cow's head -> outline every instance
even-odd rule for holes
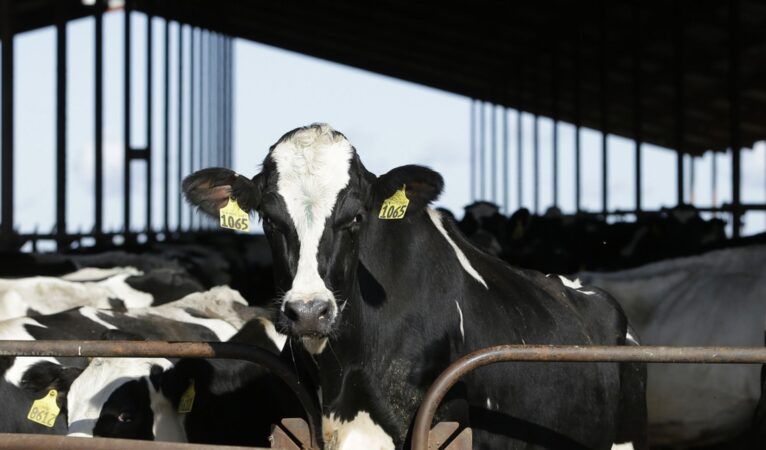
[[[291,335],[304,338],[304,344],[315,338],[322,339],[332,333],[340,313],[352,293],[356,275],[360,245],[369,229],[370,221],[377,221],[383,201],[405,186],[409,203],[405,221],[423,213],[424,208],[440,194],[443,184],[441,176],[432,170],[418,166],[403,166],[377,177],[365,169],[354,148],[344,135],[323,124],[316,124],[294,130],[284,135],[271,148],[260,173],[250,179],[223,168],[204,169],[186,178],[183,183],[183,190],[189,202],[197,206],[204,212],[217,218],[221,209],[233,197],[245,211],[257,211],[263,222],[263,228],[272,248],[276,284],[282,293],[279,324]]]

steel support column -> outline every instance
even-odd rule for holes
[[[730,137],[730,146],[732,153],[732,210],[733,238],[740,237],[740,229],[742,212],[740,192],[741,186],[741,145],[740,112],[740,20],[739,0],[729,0],[729,61],[728,88],[730,111],[729,117]]]
[[[94,133],[95,169],[94,232],[97,238],[103,233],[103,169],[104,165],[103,158],[103,130],[104,126],[103,101],[103,39],[104,35],[103,30],[103,13],[100,12],[95,15],[94,34]]]
[[[677,204],[681,204],[685,202],[684,182],[685,177],[683,160],[685,148],[684,136],[685,130],[684,110],[685,106],[684,71],[684,25],[681,0],[675,0],[673,5],[674,27],[673,45],[674,47],[674,57],[675,111],[675,135],[677,157],[676,161],[677,169]]]
[[[67,153],[66,149],[67,139],[67,128],[67,22],[61,19],[56,25],[56,157],[56,222],[57,250],[61,251],[65,248],[66,224],[67,172]]]
[[[11,247],[15,245],[11,240],[14,233],[14,133],[14,70],[14,0],[2,0],[0,15],[2,46],[2,131],[2,220],[0,232],[0,244],[4,247]]]

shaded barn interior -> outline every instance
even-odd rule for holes
[[[748,210],[766,210],[764,204],[743,204],[741,197],[741,152],[766,136],[766,40],[762,32],[766,19],[766,6],[754,0],[711,1],[521,2],[443,2],[436,5],[396,1],[370,6],[343,0],[330,5],[225,1],[98,1],[2,0],[2,42],[11,44],[16,34],[46,26],[56,26],[57,38],[56,226],[51,232],[22,235],[15,233],[13,195],[14,140],[13,135],[13,45],[3,45],[2,202],[2,246],[9,250],[40,239],[54,239],[59,248],[108,240],[141,242],[203,227],[198,221],[171,231],[167,215],[188,216],[184,206],[165,208],[164,227],[152,227],[152,183],[146,183],[146,227],[131,228],[131,170],[152,174],[151,154],[168,154],[168,135],[178,135],[181,146],[173,180],[167,168],[177,162],[164,163],[163,192],[167,207],[170,184],[177,183],[181,175],[208,164],[232,162],[232,38],[241,37],[474,98],[470,173],[475,200],[489,199],[483,188],[490,181],[493,190],[508,192],[508,173],[486,173],[486,160],[508,159],[510,137],[490,144],[479,108],[488,104],[573,124],[577,129],[575,168],[558,167],[558,128],[553,126],[554,206],[558,191],[558,173],[564,169],[576,171],[577,212],[581,213],[580,127],[602,131],[601,211],[590,211],[604,217],[615,214],[642,213],[641,143],[673,148],[677,153],[677,204],[684,203],[684,155],[698,156],[709,151],[729,153],[732,161],[732,199],[724,204],[698,206],[699,210],[727,213],[736,225]],[[191,39],[190,59],[179,52],[172,66],[165,45],[163,98],[150,82],[143,93],[130,89],[131,25],[125,28],[123,96],[146,96],[146,104],[160,103],[164,112],[164,130],[152,130],[152,108],[145,108],[147,143],[155,132],[164,136],[163,148],[139,147],[124,142],[124,175],[123,228],[109,231],[103,228],[102,122],[103,118],[103,13],[122,8],[165,20],[164,36],[154,36],[148,26],[144,54],[148,74],[152,69],[152,40],[167,40],[172,24],[178,40]],[[72,233],[66,227],[66,127],[66,21],[88,16],[95,17],[94,147],[96,152],[95,223],[91,231]],[[633,139],[636,179],[634,206],[614,211],[608,209],[607,139],[610,134]],[[179,104],[170,104],[167,93],[168,78],[183,73],[190,84],[190,95],[179,95]],[[535,213],[543,210],[536,197],[539,187],[538,138],[535,126],[535,172],[515,176],[535,179]],[[125,102],[124,129],[129,136],[135,114]],[[168,118],[177,111],[181,119],[170,125]],[[737,238],[741,228],[734,225],[732,235]]]

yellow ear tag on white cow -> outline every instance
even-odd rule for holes
[[[189,386],[186,390],[182,395],[179,402],[178,409],[178,413],[188,413],[192,411],[192,409],[196,393],[195,388],[194,380],[192,379]]]
[[[33,402],[32,406],[27,416],[27,419],[47,427],[53,427],[56,419],[60,412],[60,409],[57,404],[57,390],[53,389],[48,392],[46,396]]]
[[[245,232],[249,231],[249,214],[242,210],[235,199],[230,197],[226,206],[219,210],[220,222],[221,227]]]
[[[409,200],[406,195],[406,184],[401,189],[396,191],[392,196],[384,200],[379,215],[379,219],[394,220],[404,218],[407,208],[409,204]]]

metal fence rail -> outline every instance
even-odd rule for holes
[[[260,365],[282,379],[296,395],[307,415],[311,439],[311,448],[318,448],[318,434],[321,430],[319,409],[314,397],[300,381],[292,368],[280,360],[278,356],[255,346],[233,343],[209,342],[122,341],[68,341],[64,340],[32,341],[0,341],[0,356],[39,356],[62,357],[126,357],[209,358],[246,360]],[[67,446],[54,448],[76,448]],[[106,448],[97,446],[92,448]]]
[[[0,433],[0,449],[5,450],[15,449],[34,450],[48,450],[52,449],[61,450],[112,450],[116,449],[125,450],[199,450],[215,448],[217,450],[259,450],[254,447],[226,446],[212,446],[208,444],[197,444],[119,439],[109,438],[92,438],[51,435],[18,434],[6,433]]]
[[[429,450],[429,433],[435,412],[447,392],[458,380],[469,372],[480,367],[500,362],[635,362],[658,363],[704,363],[727,364],[766,364],[766,348],[760,347],[684,347],[650,346],[631,347],[619,346],[588,346],[502,345],[475,351],[455,361],[438,377],[424,397],[415,419],[412,437],[412,450]]]

